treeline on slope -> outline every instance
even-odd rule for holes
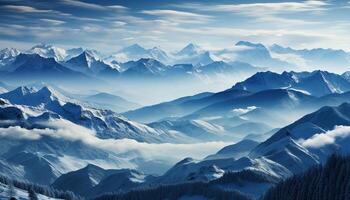
[[[350,200],[350,156],[346,157],[342,157],[337,155],[332,155],[328,160],[324,166],[318,166],[311,169],[304,173],[297,175],[291,177],[281,182],[266,192],[263,199],[266,200],[327,200],[331,199],[334,200]]]
[[[20,181],[11,179],[5,176],[0,174],[0,183],[7,185],[10,187],[14,187],[17,188],[30,192],[35,192],[33,193],[44,195],[48,197],[60,199],[71,200],[78,200],[83,199],[72,192],[70,191],[63,191],[57,190],[53,188],[35,184],[27,182]]]
[[[275,183],[279,181],[274,178],[267,176],[255,171],[244,170],[240,172],[229,172],[224,174],[221,178],[208,182],[198,182],[186,183],[171,185],[163,185],[153,188],[145,188],[129,191],[131,192],[124,193],[106,194],[102,196],[95,198],[95,200],[141,200],[145,199],[162,200],[164,199],[175,200],[179,199],[184,196],[202,196],[211,199],[229,200],[233,199],[238,200],[251,200],[251,198],[243,194],[236,190],[224,190],[217,186],[221,185],[228,184],[232,183],[239,184],[245,181],[253,180],[259,182],[264,182]]]

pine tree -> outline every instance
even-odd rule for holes
[[[9,198],[10,199],[11,199],[15,198],[16,194],[15,187],[14,189],[13,183],[9,183],[8,188],[7,194]]]
[[[28,194],[29,200],[38,200],[37,194],[35,192],[31,187],[28,191]]]

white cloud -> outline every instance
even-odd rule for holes
[[[167,10],[163,9],[165,10],[144,10],[140,12],[142,13],[156,16],[164,20],[171,22],[176,22],[176,24],[175,25],[187,23],[194,24],[200,24],[208,22],[212,17],[207,15],[199,14],[191,12],[180,11],[176,10]]]
[[[54,138],[64,139],[70,141],[80,141],[95,148],[99,148],[118,155],[128,154],[129,153],[136,154],[146,160],[162,160],[172,164],[186,157],[202,158],[217,151],[217,150],[229,144],[224,142],[210,142],[191,144],[179,144],[163,143],[159,144],[153,143],[147,143],[137,142],[136,140],[128,139],[101,139],[96,136],[95,132],[82,126],[77,125],[65,120],[54,120],[44,124],[48,129],[34,129],[30,130],[19,127],[0,128],[0,136],[7,137],[14,139],[39,140],[43,136],[48,136]]]
[[[48,23],[52,25],[61,25],[67,22],[60,20],[46,19],[39,19],[42,21]]]
[[[105,10],[105,7],[97,4],[82,2],[84,1],[74,0],[62,0],[62,3],[67,5],[74,6],[82,8],[97,10]]]
[[[168,16],[185,17],[207,17],[207,16],[194,13],[190,12],[179,11],[175,10],[145,10],[141,12],[145,14],[147,14],[161,16]]]
[[[47,133],[45,132],[50,132],[53,130],[45,129],[36,129],[30,130],[21,128],[21,127],[16,126],[14,127],[4,128],[0,128],[0,135],[1,137],[5,137],[15,139],[34,140],[40,139],[42,134]]]
[[[345,138],[350,136],[350,126],[336,126],[333,130],[327,131],[328,132],[313,135],[312,137],[306,140],[300,140],[299,143],[305,147],[310,148],[319,148],[327,145],[334,144],[335,144],[336,140],[341,138]]]
[[[127,23],[122,21],[113,21],[112,24],[112,26],[117,27],[125,26]]]
[[[246,108],[241,108],[233,109],[232,112],[233,113],[237,115],[241,115],[249,112],[254,110],[258,108],[259,107],[254,106],[250,106]]]
[[[15,12],[22,13],[49,13],[54,11],[52,10],[43,10],[35,8],[30,6],[16,5],[5,5],[1,7]]]
[[[121,11],[122,10],[127,10],[128,8],[124,6],[118,5],[113,5],[111,6],[107,6],[107,7],[112,9],[115,10]]]
[[[116,10],[127,9],[126,7],[120,5],[116,5],[104,6],[99,4],[89,3],[77,0],[62,0],[61,2],[64,4],[71,6],[73,6],[87,9],[96,10],[103,10],[112,9]]]
[[[177,7],[188,8],[205,11],[218,12],[237,12],[241,13],[243,12],[247,14],[255,15],[263,12],[264,13],[268,12],[270,13],[275,12],[273,13],[280,12],[290,12],[311,11],[315,11],[324,10],[326,5],[330,5],[324,1],[312,0],[306,0],[308,1],[296,2],[289,2],[267,3],[257,3],[235,4],[219,4],[215,5],[209,4],[186,4],[174,5]]]

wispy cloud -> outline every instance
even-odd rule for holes
[[[47,19],[39,19],[42,21],[48,23],[52,25],[60,25],[66,23],[66,22],[61,20]]]
[[[61,0],[62,3],[66,5],[71,6],[87,9],[96,10],[102,10],[113,9],[122,10],[127,9],[127,7],[119,5],[110,5],[106,6],[98,4],[92,3],[88,3],[83,1],[75,0]]]
[[[205,11],[214,12],[234,12],[243,13],[251,15],[255,15],[260,13],[264,13],[289,12],[315,11],[325,10],[325,6],[330,5],[326,1],[310,0],[299,2],[288,2],[266,3],[257,3],[235,4],[195,4],[187,3],[174,6],[178,7]]]
[[[21,13],[50,13],[54,11],[52,10],[44,10],[35,8],[30,6],[18,5],[6,5],[2,6],[3,9],[12,10],[10,11]]]
[[[87,3],[82,1],[76,0],[61,0],[62,3],[67,5],[72,6],[88,9],[97,10],[104,10],[107,9],[103,6],[97,4],[91,3]]]
[[[184,17],[209,17],[207,16],[190,12],[179,11],[175,10],[145,10],[141,12],[143,13],[152,15],[163,16],[167,16]]]
[[[231,4],[209,4],[187,3],[176,5],[174,5],[175,7],[205,12],[209,13],[232,14],[251,17],[260,22],[268,23],[272,23],[280,25],[284,25],[288,26],[295,25],[299,25],[316,24],[320,22],[308,21],[304,19],[299,19],[284,15],[293,14],[304,12],[321,12],[327,10],[330,4],[325,1],[311,0],[306,1],[298,2],[286,2],[264,3],[253,3]]]
[[[189,23],[193,24],[200,23],[205,23],[209,21],[212,17],[207,15],[190,12],[181,11],[177,10],[144,10],[140,12],[142,13],[159,17],[161,19],[171,22],[176,22],[175,26],[181,23]]]

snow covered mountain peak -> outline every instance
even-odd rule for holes
[[[50,97],[53,101],[53,99],[56,100],[60,100],[67,99],[67,97],[66,97],[59,92],[57,91],[53,88],[49,86],[44,86],[46,87],[42,87],[37,93],[41,95],[39,96],[46,97]]]
[[[12,48],[6,48],[1,50],[0,51],[0,66],[4,66],[14,61],[17,55],[18,56],[20,53],[20,51],[16,49]]]
[[[147,54],[147,50],[138,44],[133,44],[133,45],[123,48],[120,52],[139,55],[142,54]]]
[[[65,67],[66,66],[72,70],[78,71],[83,73],[92,74],[96,74],[102,71],[107,70],[112,68],[111,66],[107,64],[99,58],[100,56],[98,55],[99,53],[93,50],[86,50],[81,53],[81,54],[77,56],[72,58],[65,63]]]
[[[82,61],[85,61],[88,66],[91,67],[91,63],[97,61],[98,59],[94,57],[94,54],[93,56],[92,52],[86,50],[82,52],[78,57],[82,59],[84,60]]]
[[[9,100],[11,103],[32,106],[37,106],[43,104],[47,104],[53,102],[53,101],[64,102],[68,100],[69,99],[51,87],[47,86],[43,87],[39,90],[34,87],[21,86],[13,90],[6,93],[1,94],[0,97]]]
[[[20,97],[21,96],[22,96],[34,93],[38,91],[37,89],[33,87],[21,86],[12,91],[10,93],[14,95],[15,97],[15,95]]]
[[[204,51],[201,47],[192,43],[190,43],[177,53],[177,55],[182,56],[190,56],[195,55],[201,53],[205,52]]]
[[[33,46],[29,51],[28,49],[27,53],[36,54],[46,58],[53,58],[57,61],[62,61],[67,57],[67,53],[66,50],[61,48],[46,44],[40,44]]]
[[[20,54],[20,51],[14,48],[4,48],[6,49],[2,49],[0,52],[0,60],[7,59],[13,57],[14,57]]]
[[[142,74],[148,76],[161,75],[167,68],[168,67],[157,60],[152,58],[142,58],[136,61],[131,61],[124,64],[124,67],[126,67],[126,69],[123,73],[124,75],[133,76],[138,75],[138,76]]]
[[[343,73],[342,76],[344,78],[350,82],[350,71],[347,71]]]

